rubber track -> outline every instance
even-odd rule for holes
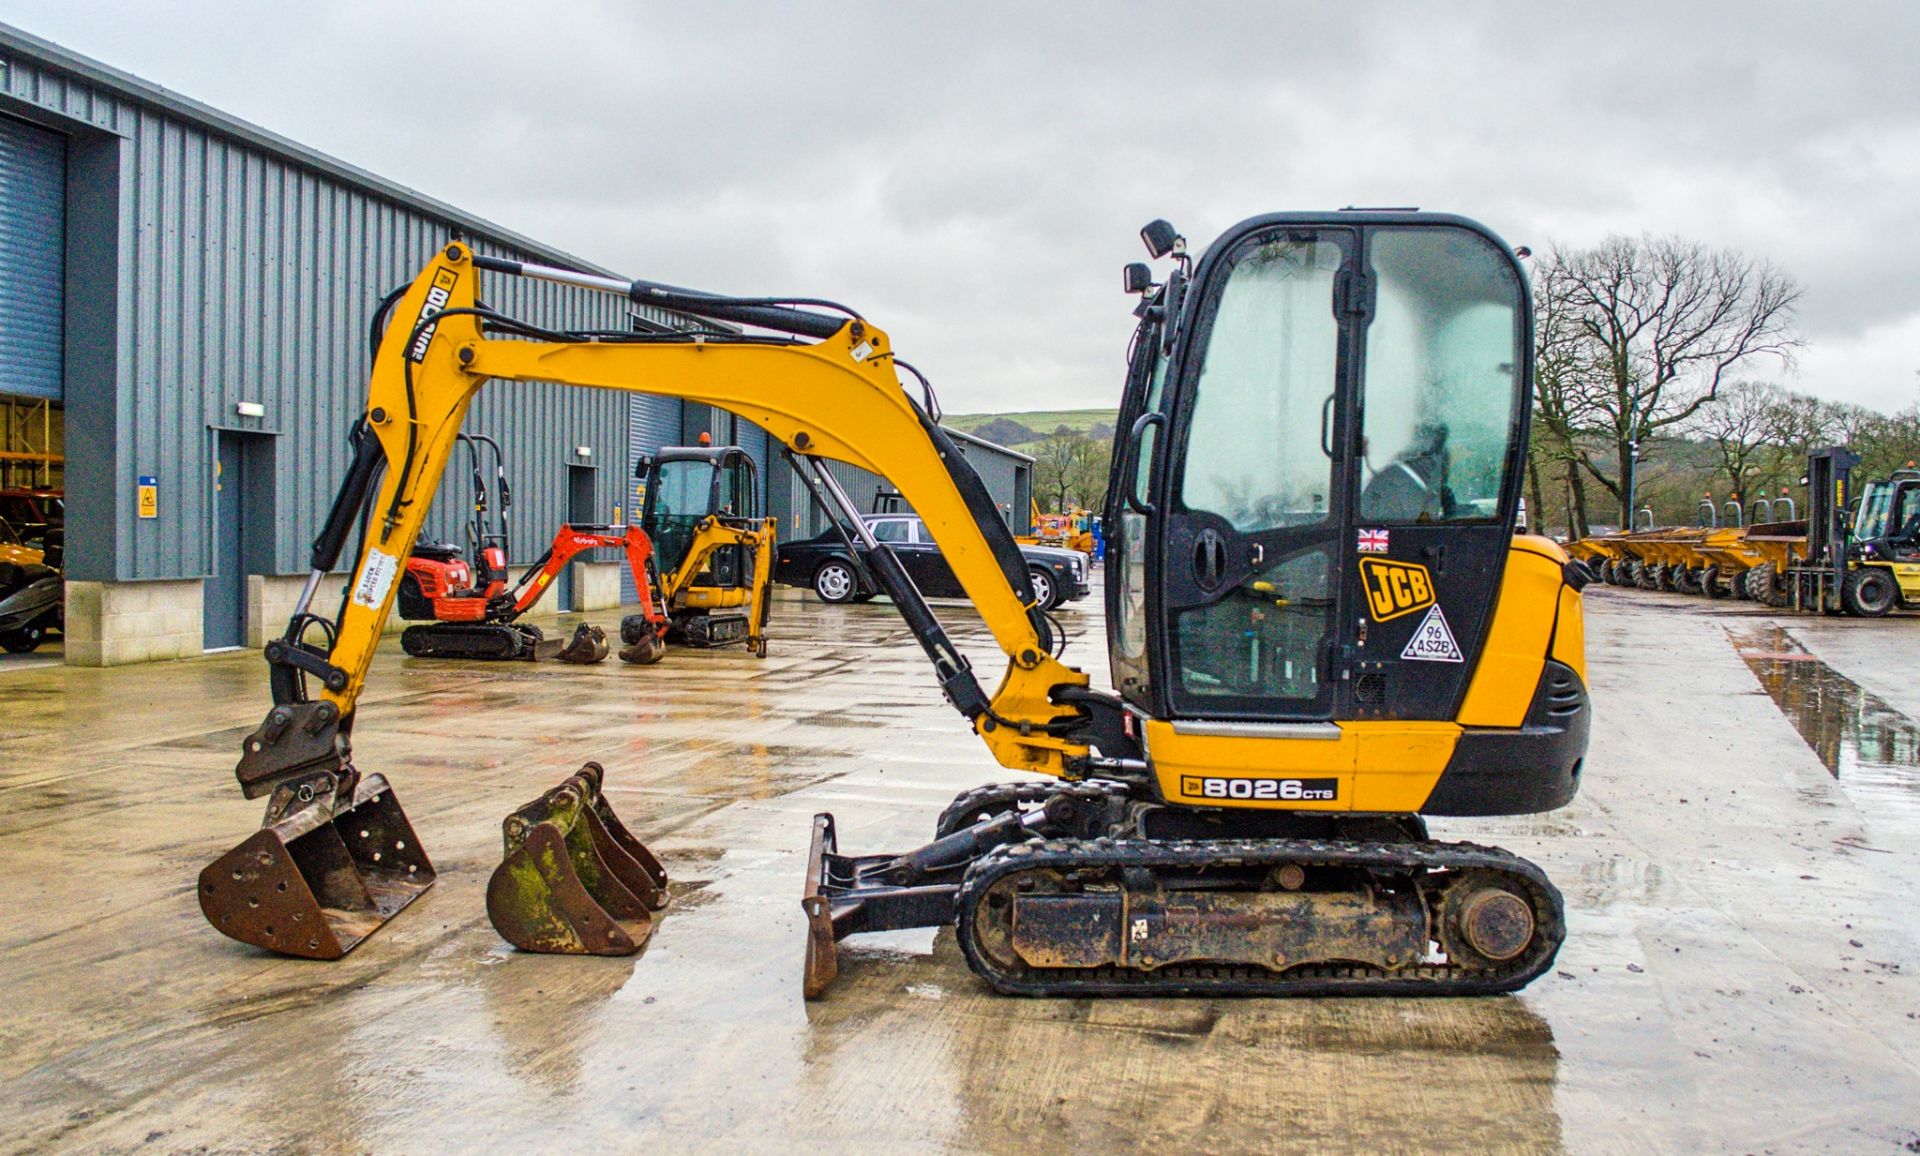
[[[541,639],[537,629],[514,624],[480,623],[441,623],[408,627],[402,634],[402,649],[411,657],[472,659],[506,661],[524,658]]]
[[[1438,996],[1502,994],[1520,989],[1549,969],[1566,934],[1561,895],[1537,866],[1504,850],[1462,843],[1387,844],[1284,839],[1257,840],[1160,841],[1103,839],[1089,840],[1035,840],[995,849],[975,862],[964,877],[958,897],[958,939],[970,966],[1002,994],[1038,996],[1161,996],[1184,995],[1295,996]],[[1504,964],[1482,967],[1427,964],[1392,972],[1362,965],[1305,965],[1280,973],[1249,965],[1180,964],[1148,971],[1121,967],[1046,969],[1022,968],[1017,974],[1002,973],[976,944],[973,933],[979,901],[993,883],[1009,875],[1033,870],[1142,867],[1166,869],[1287,863],[1315,866],[1367,868],[1405,875],[1473,869],[1498,873],[1527,894],[1536,916],[1536,939],[1525,954]]]

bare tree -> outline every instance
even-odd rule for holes
[[[1035,453],[1034,484],[1043,501],[1058,512],[1064,512],[1073,506],[1096,510],[1100,509],[1106,485],[1107,459],[1105,447],[1084,435],[1063,426],[1042,440]]]
[[[1801,291],[1794,279],[1769,263],[1675,238],[1613,238],[1589,250],[1553,250],[1536,277],[1539,315],[1560,328],[1572,350],[1565,356],[1563,389],[1576,398],[1588,432],[1605,444],[1599,453],[1578,437],[1570,441],[1581,467],[1619,501],[1622,525],[1630,524],[1626,481],[1635,444],[1688,420],[1714,399],[1735,370],[1767,356],[1789,365],[1793,352],[1804,344],[1793,329],[1793,313]],[[1602,457],[1611,457],[1611,469],[1601,468]]]
[[[1569,538],[1585,537],[1589,531],[1584,488],[1579,467],[1585,453],[1577,445],[1596,419],[1597,412],[1584,385],[1598,376],[1591,345],[1583,340],[1570,296],[1546,291],[1544,286],[1536,286],[1534,426],[1529,455],[1530,480],[1538,525],[1546,525],[1547,509],[1541,478],[1543,474],[1564,486],[1566,522]]]
[[[1779,388],[1769,383],[1738,381],[1722,389],[1717,397],[1701,407],[1686,425],[1686,432],[1713,445],[1728,484],[1727,496],[1752,500],[1754,484],[1762,482],[1764,465],[1775,431],[1775,413],[1785,397]]]

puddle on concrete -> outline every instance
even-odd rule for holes
[[[1920,820],[1920,725],[1804,649],[1783,627],[1756,626],[1742,629],[1728,628],[1729,638],[1767,692],[1849,796],[1866,812],[1879,815],[1891,810],[1907,818]]]

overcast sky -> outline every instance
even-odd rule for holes
[[[1200,247],[1235,220],[1268,210],[1409,204],[1479,217],[1517,245],[1590,244],[1611,232],[1676,234],[1773,260],[1805,285],[1800,327],[1812,344],[1791,373],[1763,364],[1752,375],[1891,410],[1920,400],[1920,11],[1913,2],[1505,4],[1242,3],[778,4],[267,2],[260,0],[77,4],[70,0],[0,0],[0,19],[626,274],[722,292],[829,296],[859,308],[935,381],[949,412],[1113,405],[1120,385],[1131,301],[1118,291],[1120,265],[1141,258],[1138,225],[1166,215]]]

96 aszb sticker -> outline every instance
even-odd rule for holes
[[[1338,783],[1337,778],[1265,778],[1206,776],[1181,776],[1181,793],[1190,798],[1271,801],[1333,801],[1337,799]]]

